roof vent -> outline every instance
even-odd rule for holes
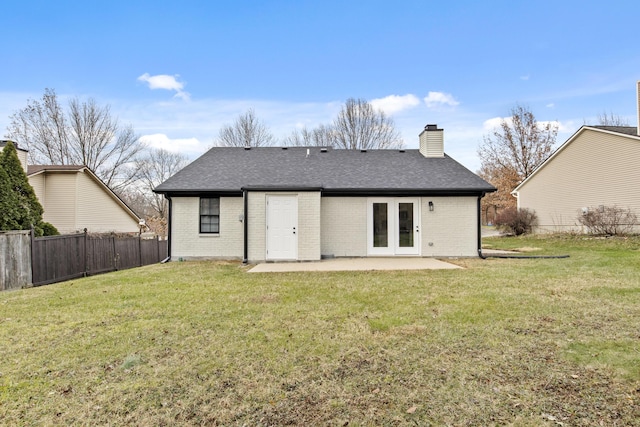
[[[286,150],[289,148],[285,146],[284,146],[280,148],[282,148],[282,150]]]
[[[399,152],[400,153],[405,153],[405,150],[404,149],[400,149]]]
[[[367,151],[367,149],[361,149],[360,152],[362,153],[366,153]]]
[[[325,153],[327,152],[327,148],[322,148],[321,147],[320,152]]]
[[[251,149],[251,147],[250,146],[246,146],[245,145],[244,150],[248,150],[247,151]]]

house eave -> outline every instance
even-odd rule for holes
[[[219,196],[236,197],[240,197],[244,194],[241,189],[235,190],[231,190],[213,189],[209,190],[197,189],[173,190],[160,190],[154,189],[153,192],[164,195],[167,197],[184,197]]]
[[[458,189],[435,189],[421,188],[417,189],[397,188],[382,188],[384,189],[374,188],[367,189],[359,188],[346,188],[344,189],[327,189],[323,190],[323,196],[359,197],[394,196],[457,196],[481,196],[489,192],[497,191],[494,189],[489,188],[481,189],[470,189],[466,188]]]
[[[441,189],[433,188],[419,188],[415,189],[401,188],[331,188],[299,186],[245,186],[238,190],[224,190],[218,189],[204,190],[200,189],[182,190],[153,190],[159,194],[163,194],[169,197],[198,197],[209,196],[242,197],[244,191],[251,192],[321,192],[323,197],[331,196],[338,197],[367,197],[390,196],[435,196],[448,197],[455,196],[460,197],[469,196],[478,197],[497,190],[492,187],[474,189],[464,188]]]

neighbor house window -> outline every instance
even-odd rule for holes
[[[219,233],[219,211],[220,199],[216,197],[217,198],[200,198],[200,233]]]

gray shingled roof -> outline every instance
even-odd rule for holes
[[[277,189],[302,188],[321,189],[327,193],[390,192],[397,191],[457,193],[478,193],[495,191],[494,187],[446,155],[442,158],[425,158],[416,150],[370,150],[363,152],[359,150],[323,149],[319,147],[292,147],[284,149],[280,147],[240,148],[215,147],[157,187],[154,191],[167,194],[211,192],[238,192],[242,189]]]
[[[634,126],[611,126],[598,125],[594,126],[589,126],[591,127],[603,130],[624,134],[636,136],[638,136],[638,128]]]

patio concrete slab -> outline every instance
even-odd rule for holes
[[[309,262],[288,262],[266,263],[259,264],[252,268],[248,273],[281,272],[300,272],[323,271],[360,271],[383,270],[415,270],[438,269],[459,269],[463,267],[432,258],[399,258],[340,258]]]

